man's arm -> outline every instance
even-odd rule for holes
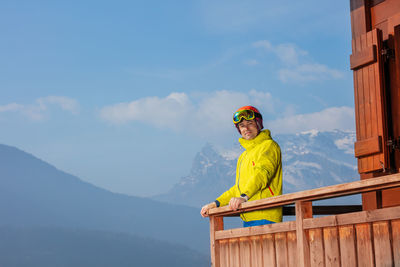
[[[207,217],[209,209],[214,208],[221,206],[224,206],[230,203],[231,198],[234,196],[236,189],[236,185],[235,185],[230,188],[230,189],[226,191],[219,197],[214,202],[207,204],[203,206],[200,213],[202,217]]]
[[[208,211],[213,208],[216,208],[217,206],[215,202],[213,202],[208,204],[207,204],[203,206],[200,213],[202,217],[208,217]]]
[[[217,207],[222,206],[228,205],[232,197],[234,197],[238,195],[237,193],[236,195],[237,187],[236,185],[233,185],[230,189],[226,191],[220,196],[216,199],[216,201]]]

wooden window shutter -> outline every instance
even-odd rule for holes
[[[382,170],[388,167],[387,144],[387,127],[385,98],[384,91],[383,62],[380,52],[382,49],[382,33],[379,29],[375,29],[359,36],[352,40],[352,54],[350,57],[350,65],[353,72],[355,105],[356,127],[356,132],[355,155],[358,159],[358,167],[359,173],[365,173],[375,171]]]

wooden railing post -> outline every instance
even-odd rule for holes
[[[220,248],[218,242],[215,238],[215,232],[224,229],[223,217],[217,216],[211,216],[209,217],[210,221],[210,239],[211,259],[211,266],[214,267],[219,267],[220,265]]]
[[[296,227],[297,243],[298,259],[299,267],[310,267],[310,254],[309,245],[304,227],[303,226],[303,219],[308,218],[312,218],[312,202],[310,201],[302,202],[304,201],[296,201],[295,205],[296,215]]]

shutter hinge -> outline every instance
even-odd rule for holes
[[[396,149],[400,149],[400,137],[396,138],[398,139],[389,139],[387,142],[387,146],[391,149],[395,150]]]
[[[381,52],[381,56],[383,56],[383,58],[385,61],[391,58],[394,58],[395,56],[395,54],[394,49],[386,48],[382,48]]]

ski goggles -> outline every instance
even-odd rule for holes
[[[243,110],[235,112],[233,116],[233,120],[234,124],[240,123],[242,119],[248,120],[252,120],[255,119],[255,115],[254,111],[250,110]]]

